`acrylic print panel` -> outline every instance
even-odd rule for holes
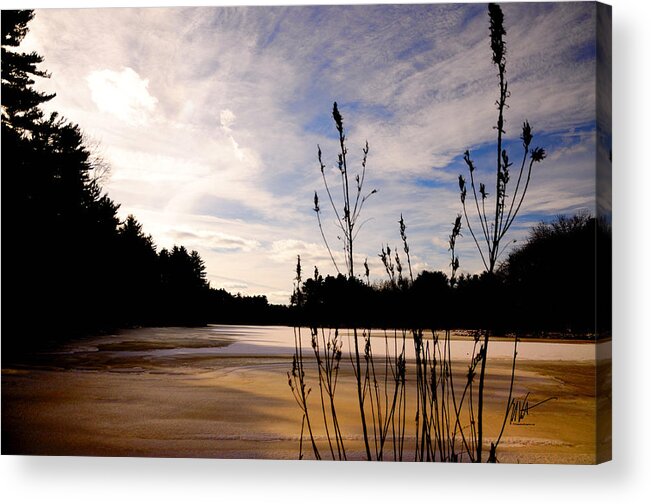
[[[590,464],[611,458],[610,292],[611,208],[610,6],[590,2],[540,3],[179,8],[59,9],[2,12],[2,131],[3,209],[14,225],[3,230],[5,261],[2,340],[2,454]]]

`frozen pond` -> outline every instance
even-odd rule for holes
[[[197,328],[141,328],[69,342],[2,371],[2,403],[3,453],[27,454],[297,459],[300,443],[301,415],[286,380],[294,350],[295,332],[293,327],[227,326],[216,325]],[[546,401],[522,424],[507,428],[501,461],[547,463],[593,463],[596,439],[597,386],[608,391],[610,374],[607,363],[595,366],[595,354],[601,347],[608,355],[610,343],[539,341],[520,341],[514,395],[535,402]],[[486,393],[486,427],[490,437],[500,431],[511,368],[514,341],[493,339],[489,346]],[[341,368],[337,390],[337,407],[350,459],[364,459],[354,376],[349,362]],[[475,342],[467,333],[453,333],[451,353],[457,378],[465,375]],[[393,354],[393,331],[385,341],[384,331],[372,330],[371,342],[374,355],[381,356],[388,345]],[[415,418],[415,394],[408,374],[407,418]],[[300,329],[306,363],[312,354],[310,330]],[[349,331],[340,331],[344,354],[348,352],[354,338]],[[308,386],[315,387],[314,363],[307,362]],[[413,344],[407,332],[404,344],[408,360],[413,354]],[[311,397],[313,411],[320,411],[316,391]],[[432,344],[431,332],[424,337]],[[378,372],[387,374],[384,364]],[[413,433],[405,438],[412,443]],[[321,431],[316,439],[325,439]],[[407,371],[413,373],[413,362]]]
[[[83,359],[92,356],[118,356],[122,357],[156,359],[191,357],[247,356],[270,357],[290,356],[294,353],[295,337],[299,334],[292,327],[276,326],[249,326],[212,325],[204,327],[194,328],[174,327],[125,330],[117,334],[100,336],[68,344],[59,351],[68,357]],[[598,351],[599,359],[611,357],[610,340],[602,343],[567,341],[521,340],[518,344],[518,360],[559,361],[594,361]],[[402,346],[402,332],[371,330],[373,354],[384,355],[388,344],[389,352],[393,353],[395,346],[394,333],[398,339],[398,345]],[[475,345],[472,337],[462,332],[454,332],[450,350],[454,361],[469,358]],[[509,359],[513,356],[514,345],[513,340],[494,338],[489,345],[489,359]],[[353,330],[340,330],[339,335],[344,353],[353,348]],[[303,327],[300,331],[301,342],[307,356],[311,355],[310,340],[310,330]],[[414,358],[412,336],[407,331],[405,342],[407,358]],[[325,330],[325,334],[319,333],[320,343],[323,336],[333,335],[335,331]],[[432,332],[426,332],[425,337],[426,341],[432,342]],[[358,330],[360,341],[363,333]]]

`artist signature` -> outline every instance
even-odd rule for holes
[[[510,424],[515,425],[531,425],[533,424],[523,422],[531,410],[549,401],[558,398],[556,397],[550,397],[532,404],[529,402],[529,391],[523,397],[517,398],[512,398],[510,406]]]

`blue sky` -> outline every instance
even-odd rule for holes
[[[488,42],[488,20],[485,4],[437,5],[107,9],[38,9],[24,48],[41,53],[53,78],[38,82],[40,88],[58,93],[49,106],[81,126],[97,153],[112,167],[103,187],[121,206],[121,215],[135,214],[160,247],[181,243],[202,253],[212,286],[246,294],[266,294],[273,303],[288,301],[297,253],[309,271],[316,264],[324,274],[333,272],[312,211],[314,190],[323,192],[316,152],[318,143],[334,184],[337,149],[336,132],[331,117],[332,102],[338,101],[347,131],[351,170],[358,170],[365,139],[370,143],[366,188],[379,190],[366,204],[362,220],[370,219],[360,233],[355,250],[359,267],[367,256],[374,278],[383,279],[378,253],[383,244],[399,245],[398,220],[404,214],[415,269],[448,269],[447,237],[459,208],[457,175],[465,170],[461,154],[469,148],[478,167],[477,176],[494,193],[495,100],[499,89]],[[596,140],[596,14],[593,2],[549,4],[504,4],[510,97],[506,114],[507,145],[514,160],[520,153],[518,139],[522,122],[527,118],[535,130],[533,144],[545,147],[549,158],[534,167],[531,189],[508,238],[522,240],[530,226],[564,212],[594,211]],[[459,242],[462,271],[477,272],[483,267],[469,235]],[[332,214],[324,214],[324,223],[334,249],[339,249]]]

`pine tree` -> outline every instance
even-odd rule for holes
[[[27,33],[27,25],[34,15],[33,10],[2,10],[2,117],[3,133],[5,128],[11,129],[20,135],[29,134],[42,117],[42,113],[38,106],[54,98],[55,94],[48,94],[37,91],[32,87],[35,82],[34,77],[48,78],[50,74],[37,68],[43,60],[41,56],[34,52],[30,53],[19,52],[11,49],[19,46]]]

